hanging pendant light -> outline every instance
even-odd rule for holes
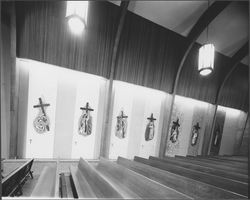
[[[209,27],[207,25],[207,43],[200,47],[199,52],[198,70],[200,74],[200,75],[205,76],[209,75],[213,70],[214,68],[214,56],[215,48],[213,44],[209,43],[208,42],[208,29]],[[209,6],[209,0],[208,1],[208,8]]]
[[[68,26],[69,24],[70,29],[73,33],[77,35],[81,34],[86,27],[87,21],[88,5],[88,1],[67,1],[66,17],[68,21]]]
[[[206,44],[201,47],[200,47],[199,51],[199,55],[198,70],[201,75],[204,76],[208,75],[213,71],[214,67],[214,51],[215,49],[213,44]]]

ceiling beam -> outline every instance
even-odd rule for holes
[[[180,63],[175,77],[173,86],[172,91],[172,97],[171,101],[169,114],[167,126],[165,130],[168,130],[164,132],[163,131],[160,146],[160,150],[159,155],[160,157],[164,157],[166,149],[166,145],[168,132],[171,121],[171,117],[172,115],[175,98],[175,96],[178,84],[180,75],[184,65],[186,59],[194,44],[200,35],[204,30],[213,20],[220,13],[232,2],[229,1],[219,1],[213,3],[201,16],[193,27],[189,33],[187,37],[187,42],[185,47],[184,48],[186,49]]]
[[[111,107],[112,101],[113,81],[115,73],[116,64],[118,47],[119,47],[120,39],[122,31],[124,24],[125,18],[127,11],[129,3],[129,1],[122,1],[120,5],[121,9],[121,13],[119,22],[117,30],[111,59],[111,67],[109,77],[109,82],[108,93],[106,101],[105,120],[104,126],[102,130],[101,143],[100,156],[107,158],[109,157],[109,150],[111,133],[110,129],[111,125],[111,117],[112,111],[111,113],[112,105]]]
[[[249,52],[248,46],[249,48],[249,42],[247,42],[232,56],[231,61],[231,69],[225,76],[222,82],[217,91],[215,101],[216,106],[220,97],[221,92],[226,82],[233,72],[237,67],[238,65],[244,57],[248,55],[248,50]]]

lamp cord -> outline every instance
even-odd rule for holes
[[[208,44],[208,38],[209,40],[208,36],[209,28],[209,23],[207,26],[207,32],[206,30],[207,34],[207,39],[206,43]],[[209,9],[209,0],[207,2],[207,6]]]

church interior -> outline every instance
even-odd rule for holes
[[[4,199],[61,198],[71,198],[164,199],[249,199],[248,181],[249,137],[249,1],[217,1],[213,0],[193,1],[177,1],[0,1],[1,19],[0,39],[1,69],[1,195]]]

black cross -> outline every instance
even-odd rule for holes
[[[194,128],[198,131],[201,127],[200,128],[198,121],[196,125],[194,125]]]
[[[39,104],[37,105],[32,106],[35,108],[37,108],[41,107],[42,112],[44,115],[45,117],[46,115],[44,108],[46,106],[50,106],[50,104],[44,104],[43,105],[42,100],[43,99],[39,98]]]
[[[179,127],[180,126],[179,122],[179,118],[177,118],[177,120],[173,122],[174,125]]]
[[[42,100],[43,99],[39,98],[39,104],[37,105],[32,106],[35,108],[39,108],[40,107],[44,116],[46,117],[46,114],[44,108],[46,106],[50,106],[50,104],[43,104]],[[46,125],[46,128],[49,132],[49,127],[50,126]]]
[[[88,113],[88,111],[94,111],[94,109],[90,108],[89,103],[87,102],[85,107],[80,107],[81,110],[86,110],[86,113]]]
[[[157,119],[153,117],[153,113],[151,113],[151,116],[146,119],[150,120],[150,122],[152,122]]]
[[[121,111],[121,115],[116,117],[119,118],[123,118],[121,119],[125,118],[128,118],[128,116],[125,116],[123,111]]]

